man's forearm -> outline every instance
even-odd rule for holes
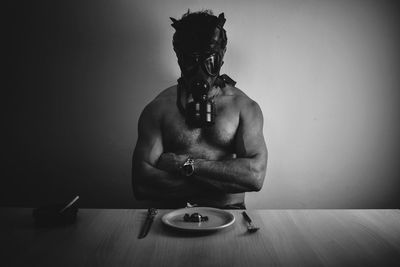
[[[258,191],[261,189],[265,175],[265,165],[263,164],[264,160],[258,156],[253,158],[240,158],[217,161],[213,161],[201,159],[194,159],[194,166],[195,172],[193,178],[197,181],[211,185],[226,193],[235,193],[253,191]]]
[[[200,196],[206,193],[203,190],[210,191],[210,187],[204,184],[200,184],[194,180],[187,179],[176,173],[172,173],[161,170],[143,161],[140,166],[136,166],[133,170],[138,170],[133,173],[134,189],[138,198],[145,199],[176,199],[187,198],[195,196]]]

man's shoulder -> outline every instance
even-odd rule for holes
[[[222,96],[231,98],[235,105],[239,107],[243,107],[255,105],[258,105],[257,102],[252,99],[240,89],[234,86],[226,85],[222,90]]]
[[[177,94],[177,85],[173,85],[165,89],[158,94],[153,101],[166,101],[171,100],[171,98],[175,99]]]
[[[152,117],[152,118],[161,116],[164,112],[165,113],[168,108],[170,108],[172,103],[175,103],[176,99],[176,85],[164,89],[161,93],[160,93],[152,100],[145,106],[142,112],[142,116],[146,117],[147,118]]]
[[[150,107],[154,107],[153,108],[158,106],[161,104],[162,106],[171,102],[171,101],[175,102],[177,93],[176,90],[177,85],[174,85],[163,90],[146,106]]]

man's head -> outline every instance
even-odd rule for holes
[[[173,46],[176,53],[183,78],[194,98],[200,97],[212,87],[219,74],[220,69],[223,63],[223,57],[226,50],[227,39],[226,32],[223,28],[225,21],[223,12],[217,17],[212,14],[209,10],[192,13],[189,11],[179,20],[171,18],[173,22],[172,26],[176,29],[173,39]]]

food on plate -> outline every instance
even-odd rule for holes
[[[208,216],[204,216],[198,213],[194,213],[190,215],[187,213],[185,213],[184,218],[183,218],[185,222],[201,222],[208,221]]]

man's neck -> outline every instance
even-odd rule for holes
[[[221,92],[221,88],[217,87],[218,86],[213,86],[209,91],[207,95],[208,99],[213,99],[217,97]],[[182,99],[186,100],[186,102],[190,102],[194,100],[193,99],[191,92],[185,88],[185,90],[183,90]]]

